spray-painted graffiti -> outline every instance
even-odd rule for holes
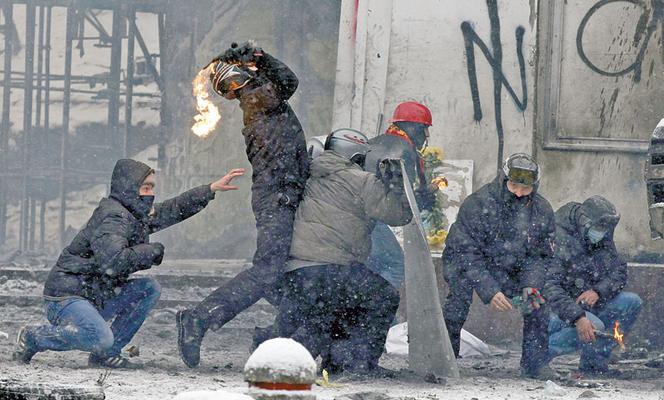
[[[583,62],[592,70],[599,74],[607,76],[622,76],[634,70],[633,78],[636,83],[641,80],[642,65],[650,39],[659,25],[664,26],[664,0],[649,0],[650,5],[646,4],[646,0],[601,0],[591,7],[580,22],[577,32],[576,43],[578,53]],[[583,36],[589,22],[593,15],[603,7],[612,3],[627,3],[635,5],[642,9],[642,13],[636,26],[636,30],[634,34],[633,43],[634,48],[640,45],[639,50],[633,63],[623,69],[612,71],[600,68],[589,59],[585,51],[583,44]]]
[[[523,52],[523,38],[526,29],[522,26],[518,26],[515,33],[516,39],[516,47],[522,90],[522,96],[520,100],[505,76],[502,67],[502,44],[500,34],[500,20],[498,10],[497,0],[486,0],[490,21],[491,50],[477,34],[469,21],[464,21],[461,25],[461,30],[463,34],[467,64],[467,68],[474,111],[474,121],[481,121],[483,116],[478,84],[475,57],[475,45],[479,48],[491,67],[493,75],[495,124],[498,137],[498,168],[500,169],[503,156],[504,138],[504,132],[502,118],[502,91],[503,85],[521,112],[527,108],[527,95],[526,70]]]

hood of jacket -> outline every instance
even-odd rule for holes
[[[587,218],[591,221],[593,225],[600,225],[607,229],[607,234],[603,240],[612,239],[619,217],[615,208],[608,200],[600,196],[592,196],[582,203],[570,202],[566,204],[556,211],[556,220],[557,224],[571,235],[585,240],[587,227],[585,223]]]
[[[110,197],[118,201],[125,207],[138,219],[144,218],[147,214],[142,206],[142,202],[139,193],[139,189],[146,177],[155,172],[152,168],[141,162],[130,159],[122,159],[117,161],[113,170],[111,181]]]
[[[330,150],[325,150],[320,156],[313,160],[310,169],[310,176],[313,178],[319,178],[324,177],[341,170],[350,168],[362,170],[360,166]]]

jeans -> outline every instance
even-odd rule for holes
[[[615,340],[610,338],[597,337],[596,342],[585,344],[579,340],[575,326],[564,322],[556,315],[551,313],[549,323],[549,354],[551,358],[581,350],[580,370],[586,370],[591,369],[602,370],[607,368],[612,348],[617,344]],[[593,312],[586,311],[586,316],[590,320],[597,330],[612,333],[615,321],[620,321],[620,332],[629,332],[641,309],[642,301],[638,295],[630,292],[622,292]]]
[[[128,344],[143,323],[150,311],[158,301],[161,291],[159,283],[152,278],[138,278],[130,280],[123,286],[115,297],[105,300],[103,308],[98,310],[89,300],[81,298],[70,298],[60,301],[45,301],[47,318],[51,324],[30,329],[36,350],[41,351],[49,350],[56,351],[79,350],[90,352],[100,357],[112,357],[120,354],[123,347]],[[109,327],[107,321],[113,320]]]
[[[381,276],[396,288],[399,289],[404,281],[405,273],[404,255],[401,247],[395,236],[388,226],[381,222],[377,222],[371,236],[372,245],[371,252],[365,266]]]

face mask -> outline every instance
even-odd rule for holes
[[[596,244],[600,242],[605,236],[606,235],[606,231],[604,231],[598,230],[594,228],[590,228],[587,233],[587,234],[589,240],[592,244]]]
[[[137,207],[137,211],[143,216],[148,216],[152,210],[155,198],[155,196],[153,195],[140,195],[139,197],[139,201]]]

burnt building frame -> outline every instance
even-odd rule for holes
[[[68,139],[70,132],[71,93],[97,94],[99,91],[80,89],[71,85],[88,82],[91,77],[76,75],[71,71],[75,40],[79,39],[79,51],[83,51],[81,44],[83,40],[95,39],[111,48],[110,71],[106,80],[108,123],[113,140],[120,148],[118,154],[127,157],[129,135],[132,127],[132,115],[133,99],[140,96],[160,98],[160,116],[157,164],[161,170],[166,164],[165,148],[171,126],[165,82],[168,66],[165,54],[168,13],[173,0],[124,0],[111,2],[103,0],[4,0],[0,9],[4,23],[0,32],[4,43],[2,79],[2,117],[0,127],[0,244],[5,243],[7,230],[8,184],[20,181],[20,221],[18,249],[23,252],[44,248],[46,199],[33,195],[29,189],[32,179],[46,179],[57,181],[59,186],[59,245],[64,246],[66,224],[67,196],[72,181],[84,179],[91,182],[108,184],[108,171],[81,170],[68,165]],[[52,149],[59,153],[59,167],[42,170],[31,168],[30,140],[35,128],[51,129],[50,96],[53,91],[63,91],[61,136],[59,149]],[[67,9],[63,76],[51,73],[51,44],[53,23],[52,10],[58,7]],[[11,163],[8,155],[11,124],[11,90],[23,90],[23,121],[21,143],[16,144],[20,154],[20,162]],[[12,71],[15,40],[14,7],[18,5],[25,6],[26,25],[25,40],[25,72]],[[134,83],[136,43],[159,90],[159,94],[135,92]],[[155,14],[158,22],[159,50],[151,53],[136,22],[137,12]],[[112,11],[113,15],[110,33],[96,17],[92,10]],[[123,42],[127,39],[127,60],[125,78],[121,76]],[[95,37],[86,36],[79,21],[83,20],[94,29]],[[124,125],[120,120],[121,96],[124,96]],[[62,88],[52,86],[53,80],[62,80]],[[152,60],[159,57],[159,69]]]

